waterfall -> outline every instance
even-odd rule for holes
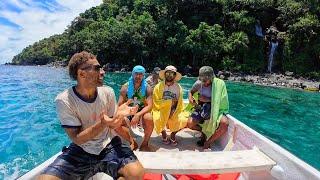
[[[270,72],[271,74],[272,70],[272,66],[274,57],[274,52],[275,54],[276,49],[278,46],[278,41],[274,41],[276,42],[271,41],[271,45],[268,61],[268,72]]]
[[[256,24],[255,27],[255,32],[258,37],[262,37],[263,39],[264,36],[262,30],[262,28],[260,24]]]

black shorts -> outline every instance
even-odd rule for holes
[[[120,137],[115,136],[107,146],[103,150],[99,155],[96,155],[85,152],[81,147],[73,143],[70,144],[69,147],[64,149],[61,155],[58,156],[53,163],[48,166],[41,174],[46,174],[55,176],[61,179],[87,179],[99,172],[103,172],[109,175],[115,179],[119,178],[118,177],[118,173],[119,169],[129,163],[137,161],[137,158],[133,152],[130,147],[122,143]]]
[[[207,102],[209,103],[199,103],[199,105],[195,108],[194,112],[192,112],[191,116],[193,120],[194,120],[201,124],[206,120],[209,120],[210,119],[211,111],[211,102]]]

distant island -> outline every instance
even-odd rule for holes
[[[275,72],[284,74],[288,72],[311,79],[320,81],[320,3],[316,1],[289,0],[267,1],[255,1],[239,0],[235,1],[221,0],[206,1],[202,0],[167,1],[149,0],[104,0],[100,6],[94,7],[86,11],[73,20],[64,33],[43,39],[23,49],[23,51],[14,57],[11,64],[22,65],[42,65],[51,64],[64,67],[73,53],[85,50],[95,53],[102,64],[112,63],[120,67],[141,64],[149,68],[156,66],[163,67],[168,64],[173,64],[182,70],[189,66],[194,73],[201,65],[210,65],[217,70],[251,74],[259,74],[267,72]]]

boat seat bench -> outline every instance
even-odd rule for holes
[[[205,152],[186,151],[170,152],[140,152],[138,151],[134,152],[137,157],[144,167],[147,172],[151,173],[172,174],[195,174],[220,173],[253,171],[266,170],[270,170],[276,163],[266,155],[258,149],[253,149],[251,150],[229,151]]]
[[[252,150],[228,151],[198,152],[193,151],[161,152],[144,152],[136,151],[134,152],[144,167],[147,173],[170,174],[204,174],[219,173],[219,174],[231,172],[241,172],[265,170],[270,170],[276,163],[257,148]],[[42,169],[54,161],[54,159],[61,153],[58,153],[26,174],[17,179],[21,180],[34,179],[40,174]],[[113,179],[103,173],[99,173],[92,179]]]

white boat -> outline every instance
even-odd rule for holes
[[[155,149],[156,147],[156,152],[142,152],[136,151],[135,153],[145,168],[148,173],[162,173],[162,179],[175,179],[171,174],[185,174],[218,173],[222,173],[239,172],[238,180],[266,179],[293,180],[320,180],[320,172],[281,147],[255,131],[230,115],[228,115],[230,122],[227,133],[214,144],[211,152],[204,152],[199,148],[195,146],[198,133],[187,129],[180,131],[177,135],[178,146],[163,145],[160,137],[153,134],[150,142]],[[20,180],[29,179],[35,179],[37,175],[55,159],[60,154],[60,152],[46,161],[19,178]],[[91,179],[110,179],[110,177],[102,173],[99,173]],[[141,135],[144,134],[135,128],[134,132],[136,135],[137,139],[141,141]]]

